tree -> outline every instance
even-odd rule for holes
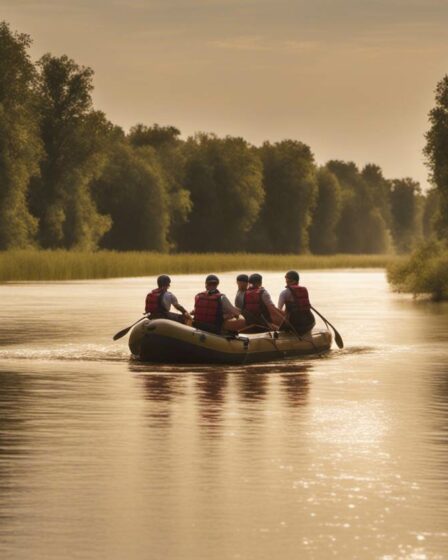
[[[40,166],[40,177],[33,182],[32,201],[33,212],[40,218],[39,239],[42,246],[52,248],[58,247],[69,248],[92,249],[97,247],[98,242],[111,225],[110,217],[98,213],[91,192],[91,182],[99,175],[106,160],[106,150],[110,137],[118,133],[102,113],[93,110],[91,96],[93,71],[89,68],[81,67],[66,56],[56,57],[46,54],[38,61],[39,73],[37,86],[40,127],[45,153]]]
[[[125,250],[152,250],[163,251],[168,248],[167,235],[169,222],[168,203],[159,162],[155,152],[151,147],[133,148],[123,141],[115,145],[111,151],[110,156],[100,178],[95,181],[94,190],[99,210],[112,217],[112,225],[110,229],[104,236],[100,243],[102,248]]]
[[[435,188],[429,190],[424,198],[424,204],[422,220],[423,235],[425,239],[435,236],[437,231],[437,225],[440,221],[440,196],[439,191]]]
[[[384,178],[381,168],[377,165],[373,164],[368,164],[361,170],[361,175],[364,181],[365,181],[374,205],[379,211],[387,227],[391,228],[391,223],[390,192],[391,188],[388,180]]]
[[[320,167],[317,172],[317,181],[318,187],[317,204],[312,219],[310,231],[310,246],[312,253],[321,254],[330,254],[335,252],[337,248],[336,226],[339,220],[341,211],[341,188],[335,175],[330,172],[326,167]]]
[[[317,185],[313,153],[308,146],[300,142],[292,140],[286,140],[273,144],[266,141],[260,149],[260,153],[263,164],[263,180],[266,192],[266,199],[260,219],[261,225],[266,231],[268,242],[263,252],[270,251],[281,253],[301,253],[309,251],[309,240],[308,231],[311,221],[311,216],[316,202],[317,192]]]
[[[28,194],[30,177],[38,171],[38,165],[41,149],[35,113],[33,109],[33,95],[32,90],[35,78],[35,71],[28,52],[31,42],[29,35],[12,32],[7,23],[1,21],[0,26],[0,250],[26,247],[32,244],[37,230],[37,221],[31,214],[28,208]]]
[[[327,163],[328,169],[336,175],[342,188],[342,209],[340,219],[336,229],[338,238],[338,251],[345,253],[382,253],[388,251],[390,246],[390,236],[384,219],[379,208],[375,204],[375,197],[355,163],[333,160]]]
[[[173,126],[169,126],[163,127],[155,123],[151,128],[140,123],[131,128],[128,136],[130,141],[133,146],[138,147],[148,146],[149,145],[156,149],[169,145],[175,145],[179,140],[180,130]]]
[[[180,229],[187,220],[192,208],[192,204],[189,191],[184,187],[186,158],[184,142],[179,139],[180,131],[172,126],[162,127],[156,124],[149,128],[141,123],[131,128],[128,138],[132,146],[137,147],[150,146],[154,149],[149,152],[152,159],[155,152],[160,162],[160,172],[163,176],[163,180],[167,194],[168,213],[169,221],[167,236],[168,243],[171,249],[176,249]]]
[[[430,178],[438,190],[440,197],[440,216],[438,226],[439,233],[443,238],[448,238],[448,75],[445,75],[436,86],[435,97],[435,106],[429,113],[430,128],[426,135],[426,145],[424,149],[427,164],[430,170]]]
[[[183,250],[202,251],[232,251],[244,249],[247,235],[258,216],[264,197],[262,182],[262,166],[256,150],[241,138],[228,137],[221,139],[213,135],[199,134],[188,140],[186,147],[186,165],[185,186],[189,191],[193,207],[189,221],[179,229],[178,247]]]
[[[419,183],[409,178],[392,180],[391,199],[392,223],[392,230],[394,245],[398,253],[405,253],[411,251],[421,237],[421,205],[419,201],[420,189]]]

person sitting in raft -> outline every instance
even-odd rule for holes
[[[254,273],[249,276],[249,286],[244,294],[243,299],[242,313],[248,326],[253,325],[250,332],[264,332],[270,330],[278,330],[278,325],[283,322],[284,318],[273,303],[270,295],[266,289],[262,286],[262,276],[258,273]],[[245,332],[249,332],[246,328]]]
[[[281,311],[285,306],[286,310],[286,321],[281,325],[281,330],[293,330],[299,335],[303,335],[311,331],[315,324],[315,318],[311,310],[311,306],[307,289],[303,286],[299,286],[299,272],[291,270],[285,274],[286,288],[280,294],[278,303],[278,307]]]
[[[162,318],[171,320],[182,323],[191,323],[192,318],[185,308],[180,305],[175,295],[167,290],[169,289],[171,282],[170,276],[165,275],[160,275],[157,279],[158,288],[153,290],[146,296],[145,309],[145,313],[149,314],[149,319],[157,319]],[[170,312],[171,305],[181,312],[181,314]]]
[[[236,279],[238,290],[235,297],[235,307],[241,310],[243,307],[244,295],[248,287],[249,280],[249,276],[246,274],[239,274]]]
[[[240,310],[232,305],[228,298],[217,289],[219,283],[219,279],[215,274],[211,274],[206,277],[205,284],[205,291],[198,293],[195,297],[195,306],[192,315],[194,315],[193,326],[198,329],[217,334],[227,331],[236,332],[244,328],[246,323],[244,319],[239,319]]]

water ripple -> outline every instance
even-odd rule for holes
[[[18,348],[0,351],[0,359],[9,360],[31,360],[54,361],[86,361],[90,362],[105,361],[118,361],[129,360],[129,353],[126,349],[118,348],[115,346],[88,344],[81,345],[77,344],[68,344],[52,348]]]

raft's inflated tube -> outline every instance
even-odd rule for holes
[[[332,341],[331,334],[327,331],[315,331],[305,337],[299,337],[293,333],[283,332],[275,333],[271,332],[231,336],[213,334],[166,319],[146,320],[136,325],[130,334],[129,347],[134,358],[147,362],[170,363],[208,363],[239,364],[270,361],[287,357],[324,353],[330,349]]]

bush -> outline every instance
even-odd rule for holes
[[[416,296],[423,294],[430,294],[434,301],[448,300],[448,248],[446,244],[438,241],[432,240],[419,246],[404,263],[393,263],[387,268],[388,279],[395,291],[401,292],[412,293]]]

